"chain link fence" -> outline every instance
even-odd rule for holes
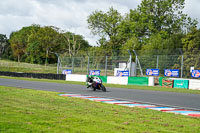
[[[104,76],[114,76],[114,69],[120,67],[120,63],[124,63],[126,64],[125,68],[129,71],[128,64],[130,63],[130,59],[131,57],[131,62],[136,63],[136,66],[134,71],[132,68],[131,72],[136,71],[136,76],[141,76],[146,75],[146,69],[160,69],[159,74],[160,76],[164,76],[164,70],[167,69],[179,69],[180,74],[179,75],[180,78],[190,78],[191,76],[190,70],[192,66],[196,70],[200,70],[200,51],[194,54],[192,54],[192,52],[182,54],[184,53],[180,50],[176,51],[171,51],[173,50],[166,52],[158,51],[152,52],[152,51],[148,53],[152,53],[150,54],[144,52],[140,54],[140,51],[136,51],[136,54],[133,53],[129,55],[121,56],[97,56],[71,57],[60,57],[61,68],[60,71],[64,69],[72,69],[73,74],[88,74],[90,69],[91,70],[101,70],[101,75]],[[158,55],[155,54],[157,53]]]
[[[129,52],[129,54],[127,50],[126,54],[122,54],[119,56],[114,56],[108,55],[102,56],[104,54],[99,54],[100,56],[94,56],[84,55],[77,57],[72,57],[58,56],[58,63],[45,65],[40,65],[24,63],[8,62],[0,59],[0,71],[22,72],[41,73],[54,73],[61,74],[63,70],[67,69],[71,69],[73,74],[84,74],[82,75],[89,74],[89,70],[101,70],[101,76],[114,76],[114,72],[115,68],[119,68],[121,63],[125,64],[124,69],[131,71],[131,72],[136,71],[136,76],[141,76],[146,75],[146,69],[159,69],[159,75],[164,77],[164,69],[179,69],[180,74],[179,75],[180,78],[191,78],[190,70],[192,66],[196,70],[200,70],[200,50],[193,51],[195,50],[184,52],[180,50],[157,50],[153,51],[141,51]],[[135,69],[129,69],[130,62],[136,63]]]

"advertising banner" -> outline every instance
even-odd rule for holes
[[[200,78],[200,70],[192,70],[191,77],[198,78]]]
[[[162,81],[162,87],[173,88],[173,84],[174,80],[169,79],[165,78],[163,78]]]
[[[179,77],[179,70],[177,69],[165,69],[164,72],[164,76],[169,77]]]
[[[128,77],[129,75],[129,71],[122,71],[118,70],[117,73],[116,77],[117,76],[124,77]]]
[[[159,76],[159,69],[146,69],[146,75],[149,76]]]
[[[66,69],[62,71],[62,74],[67,74],[65,75],[72,74],[72,70],[70,69]]]
[[[89,75],[93,75],[100,76],[100,70],[90,70],[90,71]]]
[[[189,87],[189,80],[174,80],[174,88],[183,88],[188,89]]]

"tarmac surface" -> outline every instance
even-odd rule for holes
[[[188,109],[199,110],[200,112],[200,95],[198,94],[181,93],[167,92],[154,91],[144,90],[129,89],[121,88],[115,88],[105,87],[107,88],[107,92],[103,92],[98,90],[97,91],[93,91],[90,89],[86,88],[86,86],[80,85],[65,84],[59,83],[40,82],[38,81],[28,81],[24,80],[8,79],[0,78],[0,85],[3,86],[17,87],[22,88],[38,90],[50,91],[59,92],[64,94],[65,93],[87,95],[99,97],[109,98],[113,98],[121,100],[126,100],[135,102],[139,102],[157,105],[165,106]]]

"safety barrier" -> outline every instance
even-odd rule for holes
[[[175,80],[164,78],[162,80],[162,86],[165,87],[169,88],[173,88],[173,81]]]
[[[68,75],[60,74],[56,74],[32,73],[24,73],[10,72],[0,71],[0,75],[3,76],[22,77],[34,78],[47,79],[64,80],[69,81],[73,81],[86,82],[87,76],[87,75],[70,74]],[[97,76],[101,78],[103,83],[120,84],[125,85],[129,84],[130,85],[137,85],[150,86],[154,86],[154,82],[153,77],[122,77],[104,76]],[[200,80],[196,79],[184,79],[172,78],[168,79],[163,77],[160,77],[159,80],[159,85],[162,86],[173,88],[182,88],[196,90],[200,90]]]
[[[96,76],[99,77],[101,79],[103,83],[107,83],[107,76]]]
[[[162,79],[166,77],[159,77],[159,86],[162,86]]]
[[[189,87],[189,80],[181,79],[183,80],[176,80],[178,79],[174,80],[173,88],[181,88],[188,89]]]
[[[123,77],[107,76],[98,76],[96,77],[100,77],[103,83],[115,84],[128,85],[128,84],[131,85],[141,85],[148,86],[149,82],[149,77]],[[86,82],[87,76],[89,75],[82,75],[72,74],[68,74],[70,75],[66,75],[66,81],[73,81]],[[152,82],[151,84],[153,84]]]
[[[3,76],[19,77],[21,77],[33,78],[46,79],[50,79],[61,80],[65,80],[65,77],[67,77],[63,74],[55,74],[47,73],[49,74],[39,73],[24,73],[10,72],[0,71],[0,75]]]
[[[148,86],[155,86],[155,81],[154,77],[149,77],[148,80]]]
[[[131,85],[141,85],[148,86],[148,81],[149,83],[148,78],[150,77],[129,77],[128,80],[128,84]]]
[[[87,76],[88,75],[84,75],[72,74],[68,74],[70,75],[66,75],[66,81],[75,81],[82,82],[86,82]]]
[[[189,79],[189,89],[196,90],[200,90],[200,80],[195,79],[191,79],[190,81]]]
[[[107,83],[114,84],[118,84],[127,85],[128,83],[128,77],[120,77],[108,76],[107,79]]]
[[[188,79],[172,78],[168,79],[161,77],[159,79],[159,85],[161,86],[165,85],[163,86],[168,86],[169,88],[169,85],[171,89],[173,85],[173,88],[180,88],[189,89],[196,90],[200,90],[200,80],[198,79]],[[165,81],[169,81],[169,82],[168,83]],[[168,80],[172,80],[170,81]],[[164,84],[163,82],[164,80]]]

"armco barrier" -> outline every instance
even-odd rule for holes
[[[148,86],[148,77],[128,77],[128,84],[131,85],[141,85]]]
[[[86,82],[87,76],[88,75],[83,75],[73,74],[70,74],[66,75],[66,81],[75,81],[82,82]]]
[[[61,80],[65,80],[65,75],[63,74],[52,74],[48,73],[50,74],[38,73],[24,73],[10,72],[0,71],[0,75],[2,76],[6,76],[19,77],[25,77],[32,78],[47,79],[52,79]]]
[[[189,80],[181,80],[175,79],[174,82],[173,88],[183,88],[188,89],[189,87]]]
[[[118,84],[127,85],[128,83],[128,77],[120,77],[108,76],[107,79],[107,83],[114,84]]]
[[[200,80],[195,79],[191,79],[190,81],[189,79],[189,89],[196,90],[200,90]]]

